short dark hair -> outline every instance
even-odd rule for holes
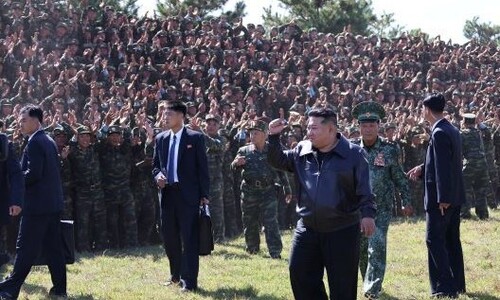
[[[187,108],[186,104],[181,101],[175,100],[173,101],[169,101],[167,105],[167,109],[182,113],[185,117],[187,113]]]
[[[312,110],[306,115],[309,117],[320,117],[324,119],[321,123],[326,123],[331,122],[335,125],[337,125],[337,116],[335,112],[330,108],[317,108]]]
[[[21,114],[28,113],[28,116],[33,118],[37,118],[41,124],[42,122],[43,124],[43,111],[39,106],[33,105],[28,105],[24,107],[20,110],[20,112]]]

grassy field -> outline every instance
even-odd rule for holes
[[[168,277],[168,263],[161,246],[132,249],[121,252],[107,252],[102,255],[85,254],[78,257],[78,262],[68,267],[68,290],[70,299],[263,299],[273,300],[292,298],[288,275],[287,262],[291,237],[291,231],[283,232],[283,239],[285,247],[282,260],[273,260],[269,258],[264,243],[260,254],[249,256],[244,250],[244,240],[240,238],[223,245],[218,245],[211,256],[201,258],[200,263],[199,290],[195,293],[186,294],[180,293],[177,287],[167,287],[160,284]],[[396,219],[389,229],[388,264],[382,299],[429,299],[429,289],[426,252],[424,240],[424,221],[420,219]],[[459,299],[500,299],[500,211],[494,211],[489,221],[468,220],[462,222],[462,241],[466,266],[467,294]],[[35,267],[23,287],[20,299],[46,299],[51,285],[47,267]],[[5,276],[11,270],[11,266],[1,269],[1,276]]]

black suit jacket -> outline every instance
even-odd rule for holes
[[[203,135],[201,133],[185,128],[184,127],[181,138],[178,151],[177,170],[177,174],[183,199],[189,204],[194,205],[199,205],[200,199],[204,197],[208,199],[209,191],[209,177],[205,143]],[[165,131],[157,135],[155,143],[153,166],[153,176],[156,178],[160,173],[167,175],[166,167],[169,149],[170,149],[170,131]],[[164,200],[162,192],[162,201]]]
[[[62,211],[63,207],[63,194],[60,176],[60,162],[56,145],[54,141],[41,130],[34,134],[25,147],[21,163],[25,181],[25,197],[24,202],[23,215],[35,215],[56,213]]]
[[[24,179],[19,162],[11,143],[9,143],[5,147],[7,151],[7,157],[5,161],[0,160],[0,224],[7,224],[10,219],[8,208],[13,205],[21,206],[22,208],[24,196]],[[2,140],[7,143],[7,139],[6,138]]]
[[[444,118],[436,123],[432,131],[431,136],[427,150],[423,172],[425,188],[424,205],[426,211],[438,208],[439,203],[449,203],[453,206],[463,205],[465,201],[465,193],[462,174],[462,158],[461,139],[459,130]]]

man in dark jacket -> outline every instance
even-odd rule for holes
[[[298,200],[297,211],[300,217],[293,239],[289,265],[291,284],[295,299],[327,299],[323,278],[324,268],[327,270],[330,294],[330,299],[356,299],[359,257],[360,230],[367,236],[372,235],[375,228],[374,219],[376,210],[369,180],[369,170],[365,153],[360,147],[350,143],[337,131],[336,114],[330,109],[313,109],[309,114],[307,129],[308,140],[302,141],[292,150],[283,151],[279,141],[279,133],[283,130],[285,121],[278,118],[269,124],[269,144],[268,161],[276,168],[295,173]]]
[[[20,289],[42,249],[46,251],[53,286],[50,291],[49,295],[61,298],[67,298],[66,289],[66,271],[61,234],[60,217],[63,207],[63,194],[59,168],[59,158],[55,142],[42,130],[43,112],[38,106],[29,105],[21,109],[19,121],[21,131],[28,139],[21,161],[21,168],[24,175],[25,185],[25,194],[23,212],[18,236],[16,254],[13,271],[4,281],[0,282],[0,299],[17,299]]]
[[[22,202],[24,198],[24,180],[18,159],[11,143],[9,143],[6,135],[0,132],[0,226],[8,224],[11,216],[16,216],[21,212]],[[6,263],[10,260],[6,252],[6,247],[2,238],[0,241],[0,266]]]

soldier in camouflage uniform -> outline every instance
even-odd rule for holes
[[[70,162],[68,158],[69,150],[68,137],[66,132],[63,126],[59,125],[54,128],[52,132],[52,135],[57,146],[60,160],[60,170],[61,178],[63,189],[63,211],[61,215],[61,219],[69,220],[73,220],[73,194],[72,181],[71,166]]]
[[[401,142],[404,160],[403,158],[403,165],[405,172],[407,172],[417,165],[421,165],[424,161],[426,155],[427,143],[427,136],[423,127],[419,126],[414,126],[408,133],[406,139]],[[424,207],[423,203],[424,191],[423,181],[419,180],[420,181],[409,181],[409,185],[411,197],[411,203],[413,210],[415,216],[424,216]]]
[[[357,118],[360,126],[361,139],[356,142],[367,152],[367,158],[370,170],[370,180],[377,206],[377,215],[375,221],[376,231],[369,239],[361,238],[360,268],[364,279],[363,289],[365,297],[372,299],[377,299],[381,292],[386,266],[387,233],[392,214],[396,189],[401,193],[402,212],[407,215],[411,210],[408,181],[400,163],[400,151],[397,145],[379,136],[379,122],[386,115],[382,106],[375,102],[362,102],[354,107],[352,113],[353,117]]]
[[[137,225],[135,211],[135,205],[130,185],[132,158],[131,146],[129,136],[124,138],[121,127],[115,125],[102,127],[101,132],[107,138],[99,143],[99,152],[103,178],[103,184],[106,202],[109,238],[111,248],[128,247],[132,247],[137,246]]]
[[[137,223],[138,241],[140,246],[149,245],[155,226],[155,206],[153,192],[151,188],[152,181],[150,176],[152,167],[152,156],[147,156],[145,144],[146,140],[146,133],[144,129],[137,127],[132,130],[132,173],[133,183],[131,187],[134,201],[135,201],[135,210]]]
[[[150,192],[153,198],[154,203],[153,203],[155,211],[153,233],[152,231],[151,242],[153,244],[160,244],[162,240],[160,232],[161,224],[159,200],[159,190],[157,184],[151,179],[150,186]],[[146,134],[148,135],[145,145],[145,157],[149,159],[153,159],[154,152],[155,140],[156,135],[162,132],[164,130],[161,128],[154,128]]]
[[[500,124],[497,124],[493,126],[493,141],[494,153],[495,167],[498,175],[500,178]],[[495,191],[494,191],[496,199],[497,204],[497,208],[499,204],[500,206],[500,183],[498,180],[497,182],[497,186]],[[496,118],[499,119],[500,117],[500,109],[498,109]]]
[[[489,215],[486,198],[490,188],[488,171],[486,159],[484,151],[484,146],[480,131],[476,127],[475,114],[464,114],[464,127],[461,131],[463,155],[463,173],[466,196],[466,203],[462,207],[462,218],[471,218],[470,208],[475,207],[476,215],[481,219],[487,219]]]
[[[209,171],[210,189],[210,209],[214,242],[219,243],[223,242],[225,237],[223,191],[223,185],[222,166],[225,149],[222,139],[218,134],[218,132],[220,121],[216,116],[209,114],[205,115],[205,130],[204,135],[207,154],[207,162]],[[195,130],[199,130],[200,128],[191,127]]]
[[[101,170],[99,158],[97,151],[91,143],[91,132],[89,128],[85,126],[80,126],[77,130],[77,145],[71,145],[68,157],[72,167],[71,169],[75,192],[74,204],[75,212],[75,222],[76,246],[78,251],[88,251],[92,250],[99,251],[107,248],[107,232],[106,209],[101,177]]]
[[[225,148],[222,167],[223,183],[223,193],[225,232],[225,237],[230,239],[240,234],[240,232],[237,226],[236,215],[235,199],[234,180],[233,174],[234,172],[231,168],[231,163],[233,159],[234,155],[230,150],[230,142],[227,133],[226,129],[220,129],[219,134],[221,137]]]
[[[268,144],[266,143],[267,135],[267,123],[263,120],[257,120],[252,122],[250,129],[249,127],[251,143],[240,148],[235,158],[232,163],[232,169],[238,169],[241,173],[241,202],[246,249],[247,253],[254,254],[259,251],[260,243],[260,219],[265,227],[265,235],[269,253],[272,258],[281,258],[282,244],[277,217],[277,203],[276,194],[274,186],[277,181],[277,173],[268,163],[267,158]],[[289,186],[286,194],[291,195]]]
[[[485,156],[487,163],[488,173],[490,180],[490,188],[488,191],[487,200],[488,206],[492,209],[496,209],[498,204],[496,196],[496,192],[498,185],[498,175],[497,170],[495,164],[495,148],[493,142],[493,134],[491,129],[485,124],[481,122],[478,127],[481,133],[484,146]]]

